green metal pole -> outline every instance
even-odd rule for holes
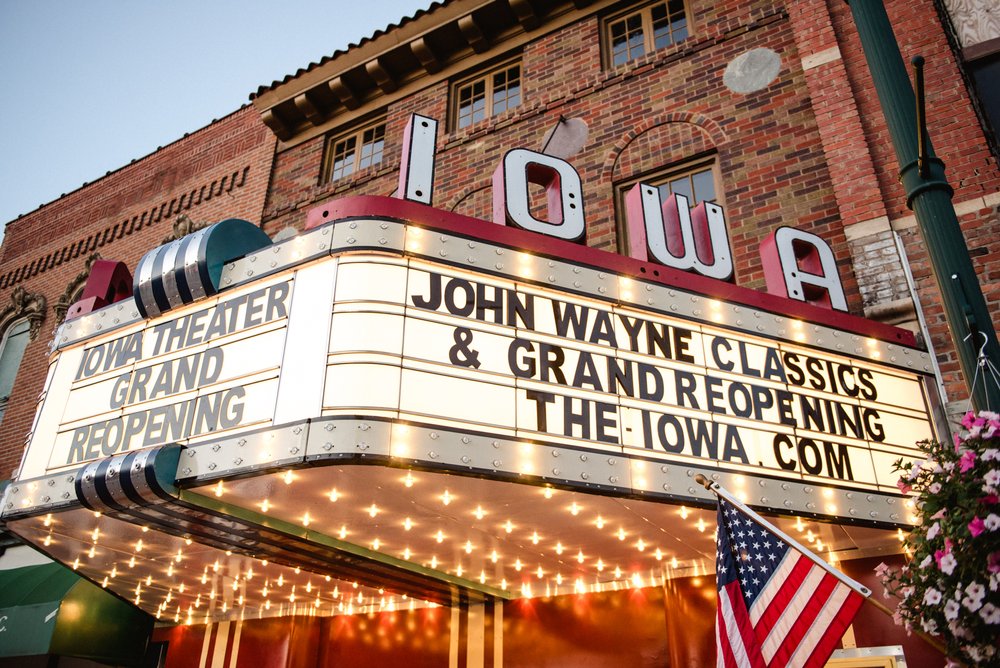
[[[908,206],[914,211],[942,297],[946,318],[974,404],[978,410],[1000,410],[1000,389],[984,368],[978,369],[980,349],[995,368],[1000,368],[1000,350],[990,314],[974,270],[951,200],[953,192],[945,177],[943,162],[935,157],[929,139],[925,142],[928,167],[922,177],[918,168],[918,135],[915,98],[905,66],[882,0],[848,0],[901,169],[900,174],[906,193]]]

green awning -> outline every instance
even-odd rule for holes
[[[121,665],[136,665],[141,662],[154,620],[142,611],[118,598],[58,563],[50,563],[0,571],[0,657],[55,655],[74,657]]]

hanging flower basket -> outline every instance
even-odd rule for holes
[[[900,599],[894,619],[909,630],[918,628],[945,640],[950,660],[978,666],[1000,666],[1000,497],[1000,415],[994,412],[967,413],[962,422],[965,431],[955,436],[953,444],[926,441],[918,444],[927,459],[916,462],[897,461],[894,470],[902,474],[897,484],[903,493],[916,492],[916,513],[920,522],[905,541],[911,561],[897,572],[881,563],[876,571],[886,589],[886,596],[894,595]]]

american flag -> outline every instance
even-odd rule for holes
[[[837,577],[732,504],[719,497],[717,570],[718,600],[716,631],[718,668],[808,667],[825,665],[865,598]]]

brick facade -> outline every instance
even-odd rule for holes
[[[245,107],[196,132],[29,213],[8,224],[0,254],[0,303],[6,304],[17,287],[45,297],[48,307],[37,337],[27,346],[0,430],[0,475],[7,478],[18,465],[48,365],[48,350],[58,318],[54,308],[68,290],[80,289],[88,258],[98,253],[104,259],[121,260],[133,269],[142,255],[171,235],[176,218],[184,214],[197,223],[209,223],[233,216],[259,222],[274,150],[274,139],[251,107]]]

